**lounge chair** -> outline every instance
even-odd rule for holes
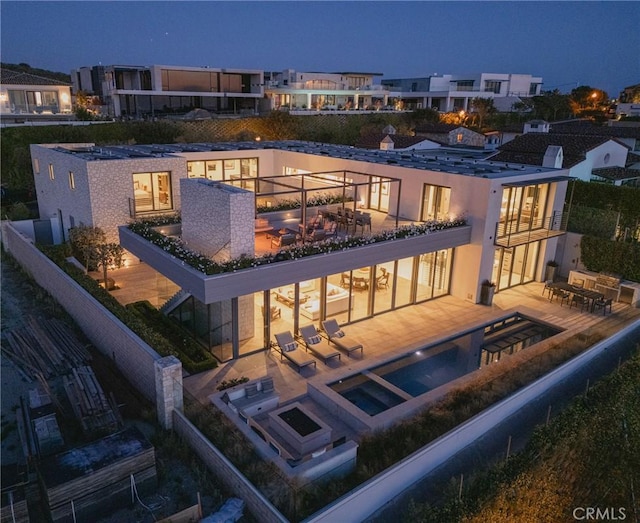
[[[335,319],[322,321],[322,326],[328,337],[329,341],[335,345],[339,349],[347,353],[348,357],[351,357],[351,353],[360,350],[363,356],[363,345],[357,342],[350,342],[345,339],[345,334],[340,327]]]
[[[326,345],[323,343],[323,339],[316,329],[314,325],[308,325],[300,328],[300,332],[304,340],[307,349],[321,358],[326,365],[329,359],[337,357],[338,359],[342,359],[340,353],[331,348],[328,344]]]
[[[283,356],[297,367],[298,373],[304,367],[311,365],[316,366],[316,361],[305,352],[298,349],[298,343],[295,341],[291,332],[287,331],[279,334],[275,334],[276,341],[280,349],[281,360]]]

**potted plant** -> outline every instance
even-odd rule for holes
[[[544,280],[547,281],[555,281],[555,279],[559,264],[554,260],[549,260],[546,265],[545,273],[545,277]]]
[[[495,287],[496,287],[495,283],[488,280],[483,280],[481,287],[481,291],[480,300],[482,304],[487,305],[492,305],[492,302],[495,291]]]

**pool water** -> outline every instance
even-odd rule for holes
[[[454,337],[413,352],[367,370],[330,384],[329,387],[369,415],[374,416],[401,404],[406,400],[393,391],[400,390],[412,397],[417,397],[467,374],[483,366],[499,360],[503,354],[512,354],[535,344],[563,330],[531,319],[518,314],[514,315],[473,329]],[[378,379],[372,379],[366,374],[375,375]]]
[[[426,351],[416,351],[400,359],[373,369],[371,371],[395,386],[415,397],[430,391],[458,377],[465,373],[456,364],[458,350],[454,347],[431,356],[428,356]]]

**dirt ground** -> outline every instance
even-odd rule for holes
[[[106,393],[113,392],[126,426],[134,423],[153,444],[156,450],[156,461],[158,476],[158,489],[141,496],[138,502],[99,519],[96,523],[143,523],[155,521],[196,504],[197,494],[201,496],[204,516],[215,512],[232,494],[224,491],[222,487],[192,454],[190,450],[172,434],[162,430],[155,424],[153,407],[145,402],[120,376],[99,353],[92,351],[95,355],[91,365]],[[71,325],[71,320],[51,298],[26,277],[10,258],[3,254],[1,269],[1,340],[4,347],[6,333],[12,329],[26,325],[26,317],[33,316],[46,318],[57,317]],[[16,421],[16,412],[21,396],[28,396],[28,391],[36,386],[37,382],[32,379],[2,353],[1,360],[1,455],[2,465],[24,462]],[[35,509],[31,515],[34,522],[45,521],[43,511]],[[83,344],[89,343],[81,338],[82,334],[77,332]]]

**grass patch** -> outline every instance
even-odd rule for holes
[[[586,397],[581,396],[547,426],[538,428],[525,449],[517,455],[469,478],[465,478],[465,490],[462,499],[458,499],[458,485],[451,484],[445,489],[444,502],[437,507],[411,502],[402,520],[423,522],[508,523],[515,521],[574,521],[573,510],[578,507],[613,508],[617,516],[603,519],[634,519],[633,499],[637,497],[637,487],[640,483],[640,373],[640,346],[636,346],[634,355],[618,369],[595,384]],[[622,508],[626,517],[620,518]]]

